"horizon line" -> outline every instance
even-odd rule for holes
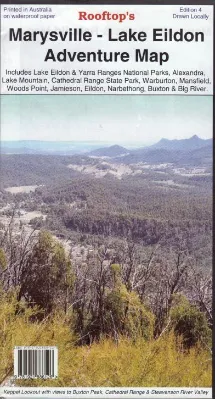
[[[73,142],[79,142],[88,143],[96,142],[96,143],[100,142],[107,143],[111,142],[112,143],[116,143],[120,141],[118,139],[117,141],[107,140],[103,140],[105,141],[99,140],[55,140],[51,140],[45,139],[47,140],[35,139],[2,139],[1,141],[0,139],[0,144],[4,142],[19,142],[23,141],[24,142],[28,141],[41,142],[66,142],[64,143]],[[188,140],[194,137],[197,137],[203,140],[213,139],[213,136],[208,138],[203,138],[195,134],[187,138],[174,138],[172,139],[166,138],[162,136],[160,139],[165,139],[169,141],[174,140],[184,140],[188,139]],[[143,140],[135,140],[137,141],[131,140],[120,140],[121,143],[121,141],[125,143],[131,143],[146,142]]]

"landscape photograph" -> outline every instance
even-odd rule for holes
[[[209,96],[73,95],[8,95],[1,98],[0,221],[0,380],[1,386],[56,387],[211,387],[212,369],[212,203],[213,98]],[[42,377],[35,362],[29,377],[29,369],[20,366],[18,378],[14,377],[14,346],[54,346],[58,348],[58,375],[50,361]]]

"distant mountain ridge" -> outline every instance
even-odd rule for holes
[[[91,151],[88,155],[93,156],[97,156],[104,157],[102,156],[110,157],[114,157],[121,156],[127,154],[131,153],[130,152],[129,150],[119,145],[112,145],[114,146],[106,147],[102,148]]]
[[[153,145],[146,147],[140,148],[133,150],[127,155],[123,156],[123,163],[129,164],[141,162],[145,162],[150,164],[167,163],[171,163],[179,165],[198,165],[207,164],[207,165],[212,163],[212,159],[213,139],[207,139],[205,140],[200,138],[196,135],[195,135],[188,139],[174,140],[170,140],[162,138],[159,142]],[[116,163],[118,160],[116,157]]]
[[[163,138],[157,143],[150,146],[148,148],[158,149],[177,150],[187,151],[196,149],[201,148],[207,146],[212,143],[212,139],[202,139],[197,136],[198,135],[194,135],[190,138],[186,139],[175,139],[171,140]]]
[[[145,162],[173,162],[180,158],[181,159],[186,160],[186,158],[197,159],[208,159],[211,163],[212,153],[212,139],[202,139],[196,135],[186,139],[171,140],[163,138],[158,142],[150,146],[147,146],[134,149],[128,149],[120,145],[110,145],[106,142],[90,141],[86,142],[70,141],[49,141],[31,140],[9,141],[1,141],[1,154],[7,154],[56,155],[82,155],[100,157],[108,157],[116,160],[116,162],[130,163]],[[191,152],[196,150],[199,150],[194,157],[191,156]]]

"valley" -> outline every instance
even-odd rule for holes
[[[49,229],[57,238],[66,240],[67,246],[78,245],[81,239],[83,245],[89,245],[96,238],[98,240],[107,237],[121,241],[125,239],[143,246],[159,244],[166,248],[182,246],[192,252],[202,252],[205,257],[204,264],[210,269],[211,253],[206,253],[211,241],[211,225],[212,155],[212,142],[194,136],[187,140],[161,140],[155,146],[132,149],[128,149],[118,145],[109,146],[71,155],[17,154],[2,154],[2,168],[3,174],[1,195],[0,199],[2,207],[0,222],[4,223],[6,218],[10,218],[12,214],[23,224],[33,229]]]

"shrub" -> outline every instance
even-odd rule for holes
[[[167,334],[156,340],[147,341],[143,338],[131,339],[120,336],[117,344],[111,339],[102,339],[98,342],[91,345],[77,346],[77,337],[74,335],[72,317],[66,316],[62,313],[56,312],[41,321],[32,322],[32,315],[37,314],[38,309],[26,307],[24,302],[19,303],[19,311],[17,312],[16,292],[5,294],[0,291],[0,383],[6,383],[9,376],[13,376],[13,350],[14,346],[34,345],[39,346],[49,345],[58,347],[59,357],[59,377],[54,380],[48,380],[33,379],[16,381],[16,385],[25,386],[72,386],[76,387],[85,386],[116,386],[120,387],[127,386],[135,387],[144,386],[148,387],[153,386],[173,386],[178,387],[185,386],[189,387],[198,386],[207,387],[211,386],[211,361],[208,351],[200,347],[196,346],[185,352],[179,351],[177,341],[173,333]]]
[[[104,309],[106,325],[106,332],[114,335],[114,333],[127,335],[125,336],[135,339],[140,336],[144,337],[146,339],[151,339],[153,334],[154,320],[154,316],[151,312],[147,310],[141,302],[138,296],[135,292],[128,292],[124,284],[120,284],[107,294],[105,301]]]
[[[180,295],[175,298],[175,303],[172,308],[171,313],[172,326],[176,335],[178,336],[182,336],[183,342],[185,348],[190,348],[195,345],[199,342],[203,345],[207,346],[211,344],[211,331],[208,326],[206,316],[195,306],[190,304],[188,300],[183,296]]]
[[[170,387],[174,386],[179,387],[185,386],[190,387],[196,386],[207,387],[211,387],[211,361],[206,350],[193,347],[188,353],[179,352],[176,340],[174,334],[170,334],[157,341],[146,341],[142,338],[136,340],[135,342],[131,339],[120,337],[117,345],[112,339],[103,339],[99,342],[95,342],[90,346],[75,347],[71,345],[67,345],[68,351],[63,350],[65,343],[59,347],[59,353],[62,353],[59,362],[59,378],[56,380],[32,380],[34,381],[22,380],[19,381],[20,385],[36,386],[56,386],[93,387],[97,386],[110,387],[140,387],[165,386]]]

